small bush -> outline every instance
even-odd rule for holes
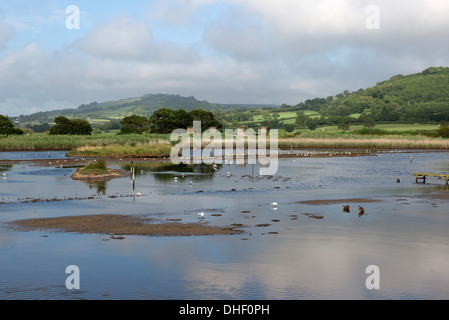
[[[85,169],[90,170],[107,170],[108,166],[104,158],[101,158],[96,161],[92,162],[89,162],[85,167]]]
[[[449,126],[441,126],[437,131],[437,136],[445,138],[449,138]]]

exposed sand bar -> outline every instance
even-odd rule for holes
[[[230,227],[222,227],[210,226],[198,223],[162,223],[164,224],[151,223],[152,219],[133,216],[121,215],[87,215],[83,216],[76,216],[19,220],[8,223],[18,227],[23,231],[50,230],[68,232],[116,235],[133,235],[156,236],[190,236],[213,235],[230,235],[243,233],[243,231]]]
[[[336,199],[316,200],[311,200],[295,202],[295,203],[299,204],[314,205],[327,205],[338,204],[359,203],[372,203],[381,202],[381,200],[370,199],[362,198],[354,198],[350,199]]]

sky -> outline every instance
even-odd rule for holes
[[[405,75],[420,72],[431,66],[449,66],[449,0],[157,0],[107,1],[16,0],[0,2],[0,114],[12,116],[56,109],[72,108],[95,101],[100,102],[137,97],[150,93],[178,94],[216,103],[283,104],[295,105],[307,99],[325,98],[347,90],[351,92],[372,86],[397,74]]]

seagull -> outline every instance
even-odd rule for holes
[[[276,202],[272,202],[271,205],[274,206],[278,206],[278,203]]]
[[[200,218],[203,218],[205,214],[202,212],[201,212],[197,214]]]

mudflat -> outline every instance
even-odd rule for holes
[[[28,219],[9,222],[9,224],[13,225],[19,228],[23,231],[48,230],[68,232],[98,234],[117,235],[132,235],[155,236],[189,236],[212,235],[230,235],[243,233],[243,230],[238,230],[232,227],[223,227],[211,226],[199,223],[153,223],[153,219],[134,216],[109,214],[107,215],[90,215],[47,218]]]

